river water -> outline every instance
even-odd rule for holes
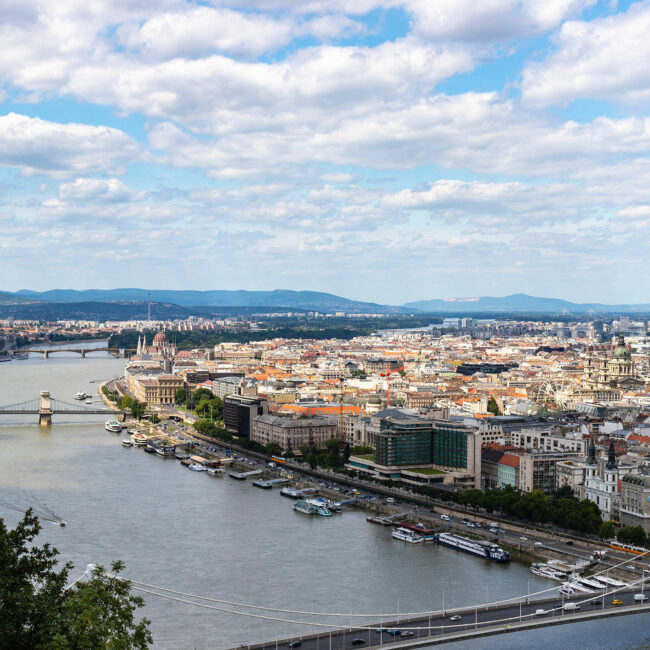
[[[549,587],[549,582],[531,575],[522,564],[498,565],[433,545],[409,545],[393,539],[388,529],[367,524],[364,513],[351,511],[328,518],[312,518],[292,511],[292,501],[281,497],[278,490],[262,491],[245,482],[188,471],[176,461],[119,446],[119,436],[103,431],[104,416],[54,416],[51,429],[38,428],[36,416],[0,416],[0,503],[0,516],[12,527],[21,515],[9,507],[35,507],[37,512],[65,519],[66,528],[45,521],[39,542],[49,541],[60,551],[62,562],[70,560],[76,565],[71,577],[81,574],[89,562],[107,566],[118,558],[127,564],[126,576],[143,582],[216,599],[282,609],[340,613],[342,617],[326,619],[258,611],[270,617],[348,625],[350,613],[400,613],[425,611],[447,606],[475,604]],[[225,648],[243,643],[315,632],[314,626],[244,617],[146,595],[146,607],[139,611],[151,619],[155,648]],[[46,360],[34,355],[28,360],[0,364],[0,406],[36,398],[41,390],[49,390],[54,398],[71,403],[77,390],[96,394],[97,381],[122,375],[123,361],[98,352],[84,359],[73,353],[57,353]],[[640,648],[650,647],[647,615],[546,629],[449,646],[457,648]],[[211,603],[221,608],[255,611]]]

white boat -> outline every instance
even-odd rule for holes
[[[331,511],[327,508],[326,501],[321,499],[317,498],[315,499],[307,499],[306,501],[315,508],[316,515],[325,516],[330,516],[332,515]]]
[[[491,560],[499,563],[510,561],[510,554],[494,543],[490,542],[471,539],[463,536],[450,533],[440,533],[435,536],[435,541],[440,544]]]
[[[221,475],[225,474],[225,468],[223,467],[211,467],[207,468],[208,473],[212,475]]]
[[[402,527],[399,527],[392,530],[392,537],[396,539],[404,541],[410,543],[422,543],[424,538],[413,531]]]
[[[595,578],[599,581],[611,587],[624,587],[629,586],[624,582],[602,575],[600,575]]]
[[[105,430],[109,431],[110,432],[117,433],[122,431],[122,425],[116,420],[109,420],[105,422]]]
[[[312,504],[304,500],[300,499],[294,503],[293,509],[308,515],[316,514],[316,507]]]
[[[80,401],[85,400],[92,397],[92,396],[82,391],[75,393],[74,399]]]
[[[198,463],[194,463],[190,465],[189,464],[189,469],[193,471],[204,472],[202,471],[207,471],[207,468],[205,466]]]
[[[552,569],[546,565],[534,565],[530,567],[531,573],[538,576],[557,581],[562,581],[566,580],[566,575]]]
[[[131,439],[133,443],[137,447],[141,447],[146,445],[147,441],[147,436],[137,431],[131,434]]]
[[[586,578],[582,578],[577,582],[583,586],[590,589],[600,590],[604,589],[604,585],[598,581],[592,579]]]
[[[121,445],[126,448],[129,448],[133,446],[133,442],[131,440],[127,439],[122,439],[121,441]]]

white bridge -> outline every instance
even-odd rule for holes
[[[51,396],[49,391],[42,391],[39,398],[15,404],[0,406],[0,415],[38,414],[39,418],[39,424],[42,426],[48,426],[52,424],[52,414],[79,415],[110,414],[115,416],[119,413],[109,408],[95,408],[84,405],[69,403],[55,399]],[[126,413],[122,413],[123,418]]]

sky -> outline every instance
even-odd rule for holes
[[[0,0],[0,290],[135,287],[177,289],[319,290],[355,299],[397,304],[419,299],[526,293],[585,302],[629,303],[649,301],[650,277],[650,0],[245,0],[191,2],[184,0]]]

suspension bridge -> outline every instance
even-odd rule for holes
[[[304,650],[347,650],[351,647],[360,646],[389,650],[400,648],[419,648],[501,634],[530,630],[535,628],[591,621],[609,617],[650,613],[650,603],[646,594],[649,590],[647,579],[643,576],[633,581],[587,594],[561,595],[556,585],[533,593],[519,594],[505,599],[466,606],[445,608],[429,611],[366,613],[309,611],[251,604],[198,595],[129,578],[130,588],[140,594],[196,607],[216,613],[235,615],[244,618],[285,624],[300,629],[300,633],[282,638],[243,643],[229,650],[289,650],[299,646]],[[629,562],[626,558],[621,563],[595,573],[593,577],[604,574]],[[86,573],[74,582],[92,575],[93,565],[89,565]],[[634,559],[648,558],[649,551]]]
[[[52,416],[56,414],[67,415],[85,415],[110,414],[114,416],[119,415],[116,411],[105,407],[101,408],[78,404],[68,403],[56,399],[51,396],[49,391],[42,391],[39,398],[8,405],[0,406],[0,415],[18,415],[31,414],[38,415],[39,419],[39,425],[44,426],[48,426],[52,424]],[[123,420],[126,414],[122,413]]]

